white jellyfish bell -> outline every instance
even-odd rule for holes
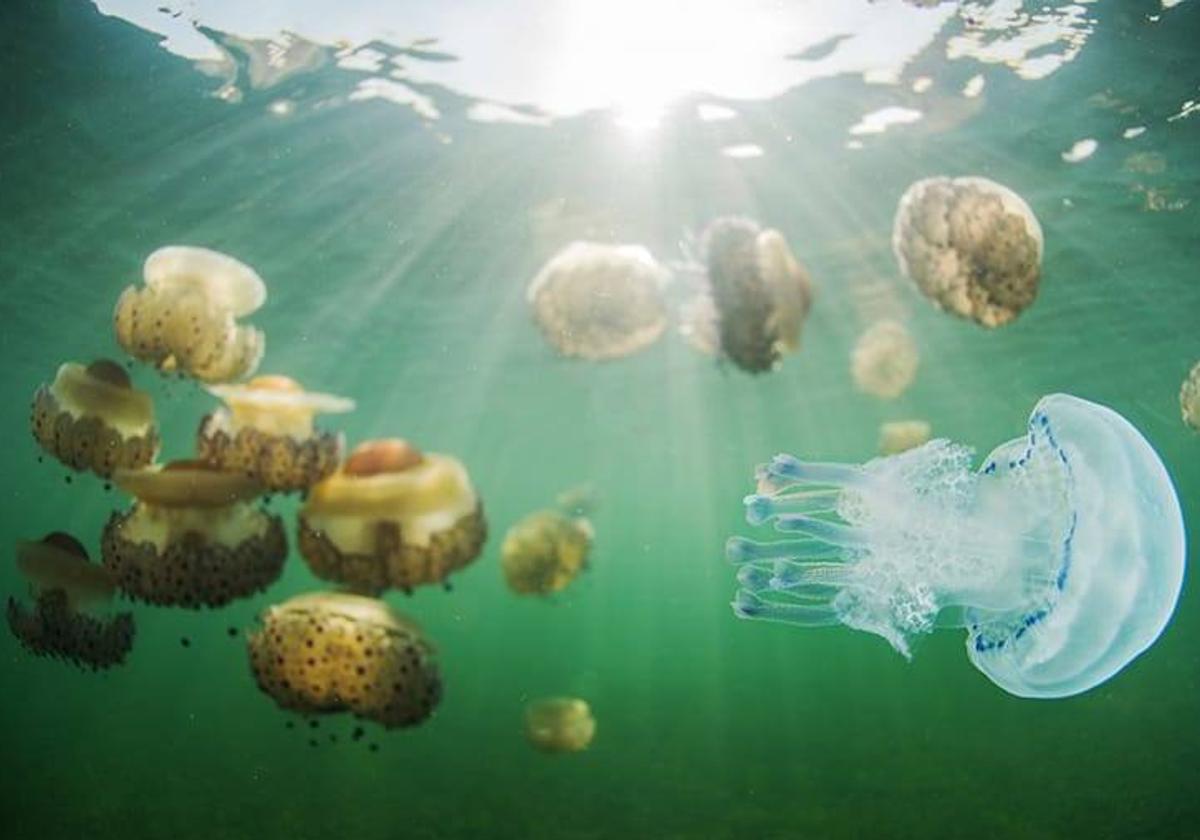
[[[908,658],[911,638],[940,626],[961,626],[968,630],[967,651],[973,664],[1005,691],[1024,698],[1060,698],[1082,693],[1108,680],[1157,639],[1172,615],[1182,584],[1186,548],[1182,514],[1172,482],[1154,450],[1137,429],[1111,409],[1068,395],[1056,394],[1041,399],[1030,417],[1028,435],[997,447],[979,471],[970,471],[971,449],[943,440],[861,465],[808,463],[783,454],[759,470],[759,492],[746,498],[746,518],[752,525],[767,522],[801,538],[761,543],[735,536],[727,542],[726,556],[739,567],[735,612],[740,616],[814,626],[841,624],[881,635]]]

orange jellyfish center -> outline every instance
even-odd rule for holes
[[[245,386],[249,389],[257,391],[268,391],[286,393],[300,393],[304,390],[295,380],[283,375],[263,375],[251,379]]]
[[[86,373],[91,377],[112,386],[127,389],[131,387],[131,381],[125,369],[120,364],[108,359],[98,359],[87,366]]]
[[[342,470],[348,475],[361,477],[400,472],[418,465],[424,461],[422,453],[407,441],[393,438],[366,442],[357,446],[347,459]]]
[[[85,548],[76,538],[69,534],[64,532],[52,532],[43,537],[41,542],[46,545],[52,546],[70,554],[85,560],[89,559]]]

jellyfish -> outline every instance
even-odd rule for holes
[[[103,531],[101,559],[121,590],[131,598],[155,604],[189,607],[218,607],[263,590],[279,577],[288,551],[281,519],[250,504],[264,492],[258,483],[242,474],[216,470],[200,461],[177,461],[141,470],[118,470],[113,474],[116,485],[137,499],[130,511],[113,513]]]
[[[1182,384],[1180,391],[1180,401],[1182,418],[1187,425],[1200,432],[1200,360],[1192,368]]]
[[[284,709],[309,714],[348,712],[390,728],[413,726],[428,718],[442,697],[442,683],[432,647],[415,624],[376,599],[340,592],[305,593],[264,611],[260,618],[262,627],[246,636],[251,668],[259,688]]]
[[[501,561],[503,574],[510,589],[518,594],[548,595],[563,590],[586,568],[594,533],[587,519],[550,508],[532,513],[515,524],[507,533],[501,546]]]
[[[921,420],[883,422],[880,428],[879,443],[879,450],[882,455],[895,455],[922,445],[929,441],[931,434],[931,427],[928,422]]]
[[[532,701],[526,706],[524,714],[525,734],[530,743],[540,751],[551,753],[578,752],[584,750],[590,745],[596,731],[596,723],[587,702],[581,699],[565,697],[554,697]]]
[[[166,372],[178,372],[208,383],[229,382],[253,374],[263,354],[265,340],[262,331],[236,323],[236,319],[254,313],[266,300],[266,288],[256,271],[225,254],[202,248],[170,245],[151,253],[143,268],[145,287],[128,286],[122,293],[115,308],[114,323],[117,341],[129,354]]]
[[[288,376],[258,376],[244,385],[214,385],[208,390],[225,401],[227,408],[218,410],[203,418],[197,436],[198,458],[218,469],[243,472],[271,491],[289,491],[306,489],[333,472],[341,459],[343,440],[340,434],[315,430],[312,422],[316,413],[340,413],[354,410],[354,401],[326,394],[306,392]]]
[[[30,585],[34,601],[32,610],[12,596],[7,601],[7,619],[10,629],[22,646],[35,655],[63,659],[80,667],[101,670],[121,664],[131,650],[135,633],[133,617],[127,612],[111,615],[95,612],[112,601],[114,582],[105,570],[91,562],[83,545],[70,534],[55,531],[37,542],[20,542],[17,546],[17,567]]]
[[[470,564],[480,553],[487,533],[481,502],[462,463],[448,455],[421,452],[404,440],[388,439],[369,441],[356,448],[339,469],[311,489],[299,519],[299,549],[311,569],[319,578],[340,583],[365,594],[377,594],[388,587],[409,591],[421,584],[444,583],[450,574]]]
[[[86,366],[71,361],[60,366],[52,384],[39,386],[34,397],[31,423],[34,436],[43,449],[65,465],[77,471],[89,470],[106,479],[116,468],[137,468],[150,463],[156,455],[160,443],[151,399],[147,394],[134,388],[125,369],[114,361],[99,359]]]
[[[1169,475],[1152,447],[1128,421],[1106,407],[1070,395],[1054,394],[1039,400],[1029,419],[1027,435],[996,447],[978,472],[970,471],[971,449],[943,440],[860,466],[806,462],[782,454],[760,469],[759,492],[746,498],[746,518],[752,524],[771,522],[790,539],[764,542],[734,537],[727,542],[726,556],[739,567],[734,612],[741,617],[780,621],[809,627],[840,624],[878,634],[908,659],[912,639],[939,626],[964,627],[969,660],[1001,689],[1020,697],[1057,698],[1078,694],[1107,681],[1155,641],[1171,618],[1182,584],[1185,542],[1181,510]]]
[[[936,307],[990,328],[1008,324],[1034,301],[1039,286],[1044,240],[1040,225],[1026,202],[1009,188],[981,177],[933,177],[913,183],[900,199],[893,226],[893,249],[901,270]]]
[[[645,248],[637,245],[610,245],[577,240],[565,247],[547,262],[530,283],[526,294],[536,322],[548,342],[562,355],[592,360],[606,360],[627,356],[646,348],[660,337],[666,326],[666,308],[662,293],[670,274]]]
[[[875,323],[862,334],[856,343],[851,356],[851,368],[853,379],[860,390],[883,399],[893,399],[901,395],[914,381],[919,364],[919,352],[915,342],[905,327],[897,321],[885,320]]]
[[[729,359],[740,368],[752,374],[777,368],[783,354],[797,350],[802,326],[811,306],[813,291],[808,273],[795,257],[783,235],[775,229],[762,229],[752,220],[725,216],[712,222],[702,235],[706,284],[705,291],[687,304],[682,315],[682,331],[695,346]]]

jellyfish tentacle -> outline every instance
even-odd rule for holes
[[[830,626],[840,623],[839,617],[831,605],[827,603],[817,604],[782,603],[765,600],[747,589],[739,589],[731,605],[737,617],[779,622],[808,627]]]
[[[831,563],[811,562],[799,563],[787,560],[779,560],[774,563],[772,571],[768,578],[772,590],[790,590],[808,587],[839,588],[853,582],[853,573],[850,567],[841,563]]]
[[[746,511],[746,521],[752,525],[759,525],[776,516],[789,513],[805,514],[826,513],[835,510],[839,490],[823,490],[786,494],[754,494],[746,496],[743,500]]]
[[[810,539],[770,541],[760,542],[741,537],[732,537],[727,540],[725,554],[729,562],[739,565],[764,560],[791,559],[795,560],[814,559],[838,559],[842,555],[837,548],[824,542]]]
[[[766,467],[766,472],[769,477],[777,482],[781,480],[794,483],[825,484],[847,487],[861,484],[865,479],[864,471],[857,466],[838,463],[807,462],[785,453],[775,456]]]
[[[799,532],[819,541],[832,545],[852,549],[867,547],[869,538],[863,529],[799,514],[788,514],[775,517],[775,529],[784,532]]]

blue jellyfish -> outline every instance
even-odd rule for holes
[[[733,536],[725,554],[737,566],[740,588],[732,605],[737,616],[815,627],[840,624],[881,635],[909,659],[911,638],[944,626],[965,627],[970,661],[1000,688],[1021,697],[1056,698],[1078,694],[1107,681],[1158,638],[1173,612],[1182,585],[1185,541],[1181,510],[1169,475],[1151,445],[1128,421],[1110,409],[1072,396],[1057,393],[1039,400],[1028,422],[1028,435],[996,447],[979,471],[971,471],[972,449],[940,439],[904,453],[856,465],[805,462],[783,454],[760,468],[758,493],[745,497],[746,519],[752,526],[768,522],[794,538],[761,542]]]

